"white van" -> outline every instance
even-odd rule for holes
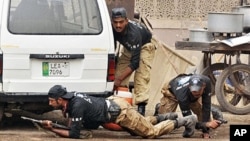
[[[52,110],[48,107],[47,94],[49,88],[56,84],[65,85],[68,91],[76,91],[94,95],[105,96],[112,94],[114,78],[115,56],[114,42],[110,18],[105,0],[0,0],[0,93],[0,120],[4,111],[9,111],[18,109],[34,113],[43,113]]]

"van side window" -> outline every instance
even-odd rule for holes
[[[99,34],[102,30],[102,25],[101,20],[100,13],[98,9],[96,0],[11,0],[9,11],[9,18],[8,27],[9,31],[15,34],[59,34]]]

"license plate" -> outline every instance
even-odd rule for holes
[[[70,69],[69,62],[43,62],[42,65],[42,70],[43,76],[59,77],[63,76],[66,77],[64,76],[69,76],[69,71]]]

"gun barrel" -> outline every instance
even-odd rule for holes
[[[56,128],[67,129],[68,131],[69,127],[59,124],[55,123],[54,123],[52,123],[52,126]],[[42,125],[42,120],[38,120],[31,118],[22,116],[21,118],[25,120],[29,120],[33,122],[41,123]]]
[[[224,124],[226,124],[228,121],[224,119],[220,119],[220,121]]]
[[[42,120],[38,120],[27,117],[23,116],[21,116],[22,119],[27,120],[34,121],[32,122],[42,123]]]

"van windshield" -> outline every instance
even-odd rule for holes
[[[70,34],[68,35],[75,34],[99,34],[102,30],[102,26],[99,8],[98,7],[97,0],[11,0],[10,4],[9,11],[8,27],[9,31],[15,34]]]

